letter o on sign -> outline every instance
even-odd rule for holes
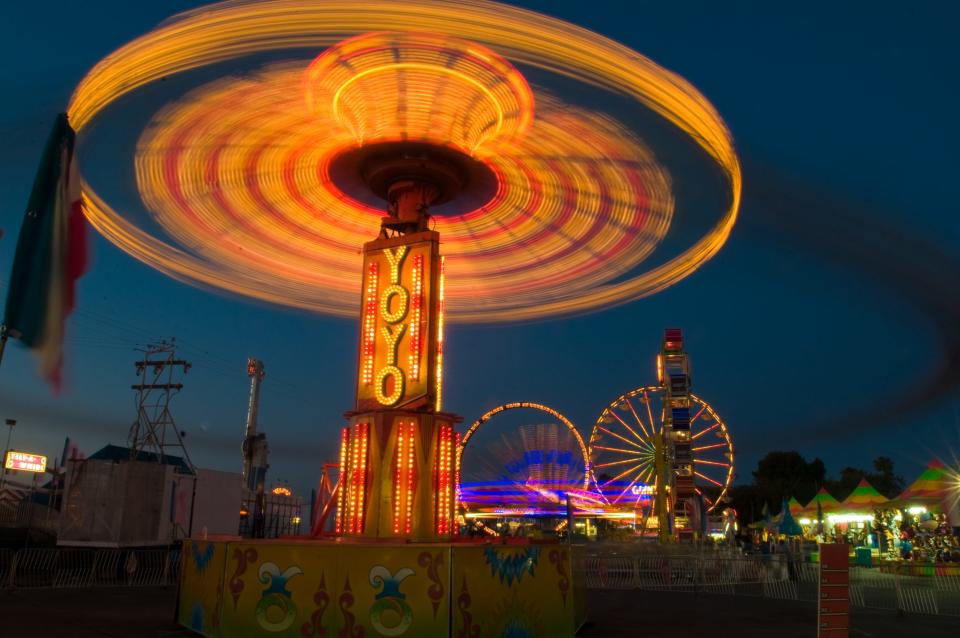
[[[378,402],[389,407],[394,405],[400,400],[404,393],[405,375],[395,366],[386,366],[378,372],[375,384],[375,392]],[[393,390],[391,394],[387,396],[385,388],[387,379],[393,377]]]
[[[403,320],[407,315],[409,304],[409,294],[407,290],[398,284],[393,284],[384,289],[381,299],[381,315],[384,321],[389,324],[394,324]],[[395,310],[390,311],[391,301],[394,296],[398,297],[398,304]]]

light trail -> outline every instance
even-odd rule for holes
[[[486,87],[478,121],[463,125],[460,143],[496,172],[501,188],[492,202],[474,213],[436,220],[449,260],[449,320],[490,323],[583,312],[627,302],[660,291],[690,274],[722,248],[735,222],[740,201],[741,172],[729,132],[711,104],[687,82],[626,47],[574,25],[536,13],[495,3],[422,0],[404,3],[336,0],[309,3],[276,0],[260,2],[227,2],[184,13],[116,51],[96,65],[75,90],[68,111],[72,126],[81,133],[104,109],[131,92],[171,75],[256,53],[329,48],[352,34],[386,31],[414,32],[477,43],[462,54],[502,74],[498,57],[621,95],[655,112],[690,136],[722,169],[731,193],[713,228],[685,250],[646,270],[638,266],[667,232],[673,207],[666,176],[637,138],[607,115],[567,106],[537,92],[535,116],[518,85],[492,88],[472,69],[468,76]],[[333,136],[320,111],[310,109],[304,94],[304,63],[265,68],[252,78],[223,80],[201,88],[163,111],[141,141],[137,167],[141,195],[171,239],[155,237],[116,211],[85,182],[83,208],[93,227],[129,254],[183,282],[339,316],[355,316],[361,274],[354,250],[376,230],[380,212],[351,200],[343,217],[345,197],[323,179],[324,158],[370,136],[361,114],[363,86],[395,81],[400,69],[371,72],[344,89],[336,110],[351,122]],[[458,103],[458,90],[478,94],[477,86],[456,74],[411,67],[401,72],[417,76],[414,96],[424,94],[423,80],[451,89],[439,103],[441,113]],[[520,111],[501,110],[502,90],[516,94]],[[494,128],[486,128],[489,113],[497,113]],[[513,218],[501,219],[491,212],[513,212]]]

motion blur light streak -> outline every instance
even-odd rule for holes
[[[287,290],[291,304],[347,316],[355,315],[359,278],[356,248],[377,231],[382,212],[356,200],[338,188],[329,168],[337,156],[356,146],[353,134],[308,111],[301,94],[302,67],[266,72],[253,80],[225,81],[202,89],[159,114],[138,144],[137,175],[142,198],[169,235],[194,252],[210,272],[228,273],[234,291],[256,297],[274,290]],[[530,308],[574,299],[635,268],[666,234],[673,210],[667,180],[648,151],[625,128],[597,114],[561,105],[543,96],[536,123],[528,135],[483,160],[499,178],[498,193],[484,207],[458,215],[433,217],[450,259],[448,316],[475,321],[514,317]],[[447,115],[469,109],[469,94],[463,104],[448,90],[445,99],[461,106]],[[435,143],[443,145],[452,123],[443,120]],[[161,252],[155,241],[139,249],[154,256]],[[378,141],[392,140],[397,133],[389,124],[389,136],[378,136]],[[415,132],[417,139],[432,140],[430,131]]]
[[[490,141],[509,140],[525,133],[533,118],[533,95],[525,79],[512,65],[492,51],[471,42],[429,33],[369,33],[340,42],[317,57],[306,70],[305,91],[309,109],[319,118],[336,122],[351,132],[357,145],[379,141],[419,140],[450,145],[472,154]]]
[[[119,97],[171,74],[261,52],[298,49],[328,50],[313,61],[267,66],[248,78],[223,80],[201,87],[158,113],[137,146],[137,176],[142,198],[172,242],[153,236],[116,212],[85,183],[84,208],[91,223],[106,237],[137,258],[182,281],[231,291],[271,302],[342,316],[355,315],[360,274],[354,250],[379,226],[380,210],[343,192],[329,173],[332,161],[349,150],[379,140],[415,139],[462,150],[491,169],[499,184],[494,197],[477,209],[434,218],[451,268],[446,312],[451,320],[478,322],[531,319],[624,303],[661,290],[691,273],[720,249],[734,224],[740,199],[740,169],[728,131],[710,104],[689,84],[627,48],[568,23],[504,5],[425,0],[409,3],[328,1],[308,4],[284,1],[221,3],[182,15],[125,46],[98,64],[78,86],[68,112],[78,132]],[[539,89],[535,96],[510,61],[622,95],[655,112],[686,133],[721,167],[731,190],[729,204],[713,227],[690,247],[645,270],[639,267],[668,232],[674,208],[668,178],[650,152],[626,127],[603,114],[567,105]],[[341,66],[346,57],[358,65],[352,71]],[[367,97],[373,90],[385,97],[378,102]]]

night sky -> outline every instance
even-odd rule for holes
[[[687,280],[653,297],[584,316],[517,325],[448,327],[445,363],[445,406],[471,421],[490,408],[508,401],[542,401],[571,417],[586,438],[599,411],[622,392],[655,382],[654,358],[665,326],[683,327],[693,364],[693,389],[724,416],[735,440],[739,481],[748,481],[758,458],[771,449],[792,449],[824,459],[830,474],[848,465],[865,466],[878,454],[892,457],[909,482],[935,454],[960,447],[960,300],[957,295],[960,185],[954,173],[960,131],[955,114],[960,70],[954,43],[958,10],[945,4],[807,3],[792,9],[771,3],[543,2],[523,5],[582,25],[628,45],[686,78],[708,97],[728,123],[744,163],[744,199],[741,220],[723,251]],[[303,492],[315,485],[321,462],[334,460],[343,411],[352,407],[358,323],[278,308],[187,287],[144,266],[96,235],[91,269],[79,285],[79,310],[69,322],[67,349],[67,388],[53,397],[24,348],[12,341],[0,371],[0,418],[17,418],[13,448],[55,456],[68,435],[88,454],[107,443],[124,444],[134,413],[134,346],[176,335],[182,355],[194,364],[171,408],[198,466],[238,471],[248,389],[245,358],[257,355],[266,365],[260,422],[272,446],[270,480],[286,479]],[[86,71],[108,53],[173,14],[201,3],[35,2],[6,6],[2,47],[0,122],[0,292],[5,296],[16,237],[40,152],[54,118]]]

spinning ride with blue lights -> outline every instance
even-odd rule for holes
[[[469,478],[460,482],[459,499],[462,506],[475,515],[565,517],[567,494],[577,499],[589,489],[589,462],[586,446],[572,422],[557,411],[538,403],[516,402],[500,406],[486,413],[471,425],[464,436],[459,451],[461,468],[466,447],[481,426],[495,416],[508,410],[529,409],[540,411],[554,417],[551,422],[525,423],[514,429],[502,432],[496,439],[473,443],[475,452],[469,456],[469,468],[460,470]]]

